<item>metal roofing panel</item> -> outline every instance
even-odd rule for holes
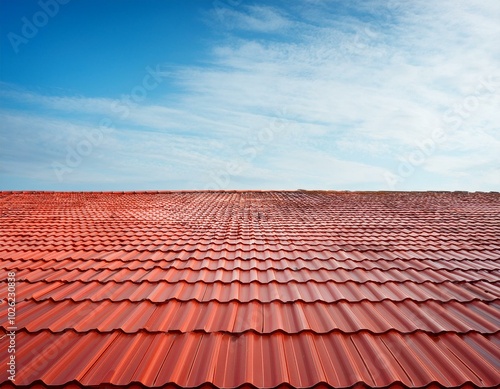
[[[190,388],[365,387],[500,387],[500,195],[496,193],[455,193],[301,192],[194,192],[78,193],[36,192],[0,193],[0,298],[7,296],[7,272],[16,272],[16,338],[18,371],[15,384],[61,387],[109,386]],[[5,334],[0,341],[0,360],[8,359]],[[0,372],[0,386],[10,386],[5,369]],[[4,317],[0,331],[5,333],[8,326]]]

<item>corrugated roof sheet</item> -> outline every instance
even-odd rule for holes
[[[110,387],[240,388],[315,387],[499,387],[500,379],[500,193],[449,193],[315,192],[162,192],[106,193],[0,192],[0,297],[5,308],[8,272],[16,272],[16,380],[11,382],[4,366],[0,372],[1,386]],[[7,312],[2,309],[0,359],[8,361]]]

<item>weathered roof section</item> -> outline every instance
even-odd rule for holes
[[[0,297],[4,306],[1,329],[0,360],[8,361],[7,281],[9,272],[16,273],[16,384],[62,387],[113,386],[192,388],[356,387],[499,387],[500,381],[500,198],[499,193],[435,192],[390,193],[374,192],[165,192],[111,193],[0,192]],[[1,368],[0,384],[11,385],[5,368]]]

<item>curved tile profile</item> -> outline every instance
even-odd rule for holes
[[[76,269],[46,269],[25,267],[21,269],[11,266],[0,271],[0,278],[5,279],[8,271],[16,271],[18,281],[35,282],[46,282],[55,281],[70,282],[76,279],[83,282],[96,281],[102,283],[110,281],[118,283],[129,281],[137,283],[144,282],[154,283],[164,281],[171,284],[183,281],[190,283],[203,282],[208,284],[218,282],[229,284],[233,282],[238,282],[246,284],[253,282],[264,284],[275,282],[285,284],[291,282],[305,283],[312,281],[319,283],[332,282],[341,283],[349,281],[360,283],[372,282],[383,283],[391,281],[398,282],[404,282],[409,281],[417,283],[429,282],[440,283],[446,282],[485,281],[496,282],[500,277],[500,270],[493,269],[489,270],[477,269],[465,271],[458,269],[453,271],[428,269],[421,270],[409,269],[404,270],[394,269],[383,270],[374,268],[369,270],[361,269],[310,269],[306,267],[302,268],[269,269],[265,270],[253,269],[246,270],[221,268],[192,270],[188,268],[180,269],[173,267],[165,269],[158,267],[151,269],[88,269],[84,270]]]
[[[393,301],[413,300],[417,302],[432,301],[446,302],[451,301],[467,302],[476,300],[493,302],[500,299],[500,284],[481,281],[462,283],[445,282],[438,284],[427,281],[419,284],[408,281],[404,282],[390,282],[380,283],[368,282],[360,284],[352,281],[337,283],[333,281],[324,283],[310,282],[291,282],[284,284],[273,281],[266,284],[255,282],[245,284],[238,281],[229,284],[218,282],[208,283],[202,282],[190,283],[183,281],[171,284],[164,281],[152,283],[148,282],[137,283],[129,281],[119,283],[112,281],[103,283],[95,281],[85,282],[80,281],[66,282],[57,281],[32,283],[20,281],[17,296],[18,301],[30,299],[41,301],[49,299],[56,301],[72,300],[77,301],[91,300],[95,302],[104,300],[119,301],[128,300],[134,302],[147,300],[156,303],[162,303],[170,300],[207,302],[211,301],[226,302],[236,301],[244,303],[255,301],[266,303],[277,301],[286,303],[300,301],[311,303],[316,302],[325,302],[332,303],[342,301],[360,302],[365,300],[375,302],[388,300]],[[7,294],[7,282],[0,282],[0,293]]]
[[[223,192],[118,192],[98,193],[0,192],[0,306],[7,306],[8,273],[16,273],[16,381],[9,381],[6,369],[0,370],[0,387],[79,388],[270,388],[496,388],[500,386],[500,193],[392,192],[290,192],[229,191]],[[10,325],[5,316],[0,322],[0,360],[7,361]]]
[[[344,301],[333,303],[318,302],[313,304],[303,302],[285,303],[277,301],[269,303],[254,301],[247,303],[236,302],[220,303],[216,301],[202,303],[192,300],[185,302],[174,300],[164,303],[154,303],[147,301],[134,302],[126,301],[114,302],[107,300],[96,302],[88,300],[81,302],[66,300],[59,302],[48,300],[37,303],[31,300],[19,302],[17,309],[17,327],[32,333],[47,330],[56,333],[66,331],[69,327],[78,332],[89,332],[96,329],[102,332],[112,332],[118,330],[128,333],[134,333],[143,330],[147,332],[206,332],[241,333],[251,331],[263,334],[278,332],[292,334],[308,331],[321,334],[337,331],[348,334],[365,331],[375,334],[380,334],[395,331],[405,334],[421,331],[433,334],[448,332],[459,333],[477,332],[484,334],[495,334],[500,332],[500,302],[489,304],[478,301],[467,303],[451,302],[444,304],[433,301],[419,303],[409,300],[400,302],[384,301],[375,303],[367,301],[357,303]],[[113,312],[112,318],[108,313]]]
[[[255,270],[263,271],[298,270],[356,270],[360,269],[367,270],[413,270],[417,271],[430,270],[439,270],[450,273],[457,270],[474,273],[481,271],[498,271],[500,260],[463,260],[459,261],[420,259],[403,260],[399,259],[390,260],[384,259],[355,261],[350,259],[339,260],[335,259],[321,260],[316,258],[308,260],[300,258],[293,260],[283,259],[279,261],[260,261],[254,258],[228,260],[224,258],[217,259],[207,258],[202,260],[190,259],[186,260],[174,259],[170,261],[154,261],[150,259],[141,259],[129,261],[123,261],[119,259],[109,261],[99,258],[54,260],[45,255],[35,259],[33,255],[28,259],[1,259],[0,253],[0,269],[11,269],[70,270],[86,271],[90,269],[96,270],[139,270],[150,271],[160,269],[194,270],[192,271],[222,269],[227,271],[238,270],[244,271]]]

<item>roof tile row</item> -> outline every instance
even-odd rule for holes
[[[220,269],[213,270],[205,269],[198,270],[170,268],[139,269],[135,270],[125,269],[114,270],[108,269],[69,270],[63,269],[21,269],[12,268],[0,271],[0,279],[5,279],[7,272],[14,269],[18,270],[17,279],[21,281],[33,282],[42,281],[46,282],[57,281],[70,282],[76,280],[87,282],[93,281],[102,282],[113,281],[119,283],[128,281],[135,282],[157,282],[164,281],[170,283],[185,282],[190,283],[203,282],[207,284],[217,282],[229,284],[233,282],[239,282],[244,284],[255,282],[266,284],[271,282],[284,283],[294,282],[301,283],[311,282],[324,283],[329,282],[342,283],[350,281],[361,283],[374,282],[378,283],[410,281],[416,283],[430,282],[437,283],[449,282],[482,281],[497,282],[500,277],[500,270],[485,270],[477,269],[465,271],[457,269],[453,271],[428,269],[420,270],[408,269],[404,270],[392,269],[387,270],[373,269],[369,270],[359,269],[346,270],[341,268],[334,270],[319,269],[315,270],[303,269],[265,270],[244,270],[236,269],[232,270]]]
[[[244,284],[239,282],[227,284],[216,282],[207,284],[203,282],[189,283],[183,281],[173,284],[165,282],[149,283],[151,282],[136,283],[128,281],[117,283],[113,281],[102,283],[96,281],[84,282],[79,281],[69,282],[56,281],[31,283],[20,281],[17,295],[19,300],[30,299],[41,301],[48,299],[59,301],[69,299],[76,301],[90,300],[95,301],[109,300],[114,301],[130,300],[139,301],[163,302],[173,299],[184,301],[194,300],[204,302],[215,300],[221,302],[239,301],[244,303],[252,301],[259,301],[263,303],[274,301],[289,302],[300,301],[312,303],[317,301],[330,303],[341,301],[357,302],[366,300],[376,302],[385,300],[398,301],[411,300],[419,302],[430,300],[445,302],[452,301],[467,302],[476,300],[487,301],[497,301],[500,297],[500,282],[493,283],[482,281],[463,283],[444,282],[440,284],[429,282],[420,283],[406,282],[391,282],[381,283],[367,282],[362,284],[350,281],[339,283],[332,282],[322,283],[311,282],[305,283],[290,282],[286,284],[274,282],[263,284],[256,282]],[[0,295],[6,295],[8,283],[0,281]]]
[[[107,334],[96,332],[81,334],[72,331],[56,334],[47,331],[31,334],[22,331],[17,334],[18,346],[30,351],[19,356],[18,363],[27,372],[15,384],[28,385],[35,379],[51,385],[62,385],[75,379],[83,385],[96,386],[105,384],[128,385],[137,381],[150,388],[175,382],[176,386],[193,388],[208,383],[222,388],[234,388],[247,384],[257,387],[273,388],[285,382],[293,387],[302,388],[327,383],[334,387],[349,387],[361,382],[373,387],[382,387],[398,382],[411,387],[420,387],[438,382],[443,386],[455,387],[468,383],[489,388],[500,382],[498,370],[498,339],[473,333],[465,335],[443,334],[438,337],[420,333],[408,335],[388,333],[378,337],[365,332],[350,335],[335,333],[318,335],[310,333],[261,335],[252,333],[236,334],[208,334],[192,332],[188,334],[143,333],[125,334],[118,332]]]
[[[450,302],[444,305],[431,300],[420,304],[409,300],[401,302],[384,301],[376,303],[365,301],[358,303],[349,302],[308,304],[303,302],[289,303],[274,302],[265,304],[255,301],[246,304],[237,302],[221,303],[214,301],[206,303],[199,303],[195,301],[182,302],[174,300],[164,303],[152,303],[148,301],[134,302],[125,301],[117,302],[106,300],[95,302],[88,300],[80,303],[69,300],[58,302],[46,299],[35,305],[32,300],[24,300],[17,305],[17,327],[32,332],[48,330],[54,332],[63,332],[69,327],[78,332],[88,332],[96,329],[102,332],[121,330],[127,333],[133,333],[143,330],[149,332],[187,332],[200,331],[209,333],[216,332],[239,333],[249,331],[266,334],[280,331],[289,334],[310,331],[320,334],[336,331],[347,333],[366,331],[377,334],[395,331],[406,334],[418,331],[428,332],[434,334],[445,332],[464,333],[475,331],[484,334],[494,334],[500,331],[500,301],[489,304],[478,301],[467,303]],[[109,312],[113,312],[113,316],[109,317]]]
[[[100,260],[66,259],[58,261],[41,259],[11,260],[0,260],[0,269],[51,269],[56,270],[63,269],[70,270],[77,269],[83,271],[91,269],[98,270],[108,269],[112,270],[127,269],[134,270],[169,269],[174,268],[180,270],[189,269],[195,271],[203,269],[212,270],[223,269],[229,271],[238,269],[247,271],[252,269],[263,270],[281,270],[290,269],[295,271],[305,269],[312,271],[323,269],[328,270],[334,270],[338,269],[351,270],[359,269],[370,270],[374,269],[381,270],[388,270],[392,269],[401,270],[441,270],[450,271],[461,270],[465,271],[498,270],[500,261],[492,260],[464,260],[460,261],[436,260],[404,260],[353,261],[349,260],[343,261],[323,261],[316,259],[306,261],[301,259],[290,261],[286,260],[280,261],[261,261],[253,259],[241,260],[243,259],[229,260],[224,259],[216,260],[211,259],[199,260],[191,259],[186,261],[176,260],[169,262],[158,262],[150,260],[136,260],[124,262],[119,260],[109,261]]]
[[[279,261],[288,261],[303,260],[308,261],[315,260],[340,262],[345,261],[353,261],[360,262],[364,261],[399,260],[408,261],[415,260],[461,261],[489,260],[500,261],[500,250],[462,250],[456,251],[450,250],[437,252],[425,250],[417,251],[387,251],[378,253],[371,251],[364,252],[354,251],[350,252],[338,251],[335,255],[318,252],[285,252],[283,258],[273,251],[268,251],[275,254],[270,256],[247,253],[235,255],[233,254],[224,256],[221,252],[204,252],[200,251],[192,252],[183,251],[179,252],[145,251],[132,250],[126,251],[122,247],[106,248],[106,250],[96,251],[94,246],[91,250],[87,245],[86,250],[75,250],[71,248],[64,250],[34,250],[29,248],[12,250],[0,250],[0,259],[7,260],[42,259],[60,261],[65,259],[82,260],[105,260],[111,262],[118,260],[126,262],[136,260],[145,261],[150,260],[158,262],[186,261],[191,259],[198,260],[210,259],[215,260],[256,260],[260,262]]]

